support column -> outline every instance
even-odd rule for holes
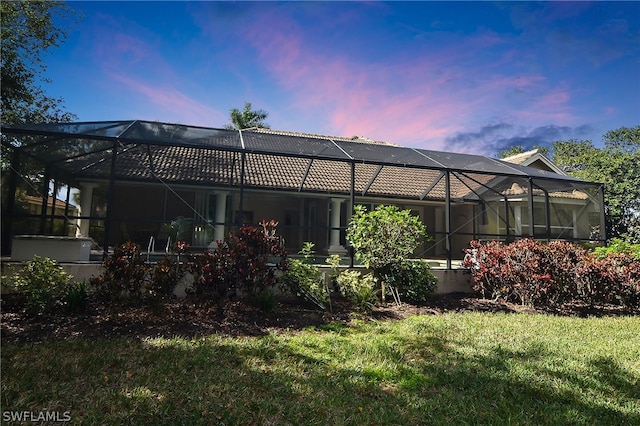
[[[340,210],[341,205],[345,200],[341,198],[330,198],[330,244],[328,250],[329,254],[347,255],[347,250],[340,243]]]
[[[605,197],[605,190],[604,185],[600,185],[599,190],[599,207],[598,205],[600,216],[600,231],[598,236],[598,240],[603,241],[606,246],[608,239],[608,231],[606,225],[606,220]]]
[[[535,237],[535,221],[534,212],[533,189],[533,183],[531,177],[528,180],[528,211],[529,233],[529,237]]]
[[[97,185],[93,183],[80,183],[80,207],[79,216],[86,216],[91,216],[91,209],[94,189]],[[76,237],[89,237],[90,218],[86,217],[87,218],[78,218],[78,224],[76,228]]]
[[[445,239],[447,259],[446,265],[447,269],[452,269],[452,255],[451,232],[451,199],[450,176],[450,172],[447,170],[445,173],[445,233],[446,231]]]
[[[49,187],[51,179],[51,166],[47,165],[45,168],[43,183],[40,219],[39,232],[41,235],[45,235],[46,225],[46,219],[47,209],[49,197]],[[54,195],[54,203],[55,201],[55,193]]]
[[[514,210],[515,228],[515,233],[517,237],[521,237],[522,235],[522,206],[517,204],[513,206]]]
[[[214,232],[214,236],[213,240],[212,245],[216,245],[218,240],[219,241],[223,240],[225,235],[225,223],[226,215],[227,195],[230,193],[227,191],[215,191],[216,199],[215,215]]]

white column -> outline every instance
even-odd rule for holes
[[[578,213],[577,211],[574,207],[572,210],[572,219],[573,233],[573,237],[577,239],[579,237],[578,222]]]
[[[515,228],[515,232],[517,236],[521,236],[522,234],[522,207],[519,205],[514,205],[514,210]]]
[[[84,216],[84,215],[91,216],[91,208],[93,195],[93,191],[97,184],[91,183],[80,183],[80,208],[79,215]],[[88,237],[89,235],[90,219],[78,219],[78,225],[76,229],[76,237]]]
[[[345,199],[339,198],[330,198],[330,238],[328,252],[330,254],[335,254],[346,255],[347,251],[340,243],[340,210],[341,203],[345,201]]]
[[[224,225],[226,217],[226,206],[228,191],[216,191],[216,202],[215,217],[214,232],[214,236],[212,244],[215,245],[216,241],[223,240],[225,235],[225,225]]]
[[[445,213],[444,208],[440,207],[434,207],[435,226],[435,230],[441,233],[436,236],[436,254],[439,255],[446,253],[445,242],[446,239],[444,235],[445,229]]]

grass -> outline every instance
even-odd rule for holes
[[[360,322],[348,326],[336,324],[295,333],[242,338],[210,337],[194,339],[176,338],[147,339],[57,340],[27,344],[6,343],[2,347],[2,411],[70,411],[71,424],[222,424],[335,425],[392,424],[579,425],[640,425],[640,317],[576,318],[521,314],[461,313],[410,318],[400,321]]]

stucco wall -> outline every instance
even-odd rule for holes
[[[461,292],[468,293],[472,292],[468,274],[462,269],[430,269],[438,279],[438,283],[437,294],[443,294],[457,292]],[[62,263],[60,264],[66,272],[72,275],[75,281],[81,282],[84,281],[88,282],[90,278],[100,275],[103,270],[101,262],[93,263]],[[5,287],[6,283],[10,281],[11,277],[21,266],[22,262],[0,262],[2,280],[2,284],[0,287],[1,293],[4,294],[10,291]],[[322,265],[321,268],[329,272],[329,267]]]

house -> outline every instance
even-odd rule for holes
[[[306,240],[314,243],[319,254],[349,254],[344,233],[354,204],[363,204],[370,208],[383,204],[394,204],[421,217],[433,239],[414,252],[415,257],[446,260],[449,268],[472,239],[512,240],[516,238],[566,239],[576,241],[603,240],[605,236],[593,230],[604,229],[603,185],[569,177],[538,152],[502,160],[482,156],[417,149],[359,137],[350,138],[263,129],[232,130],[135,120],[121,121],[2,126],[2,146],[12,153],[13,173],[7,177],[9,197],[19,188],[21,162],[41,163],[47,186],[50,179],[80,191],[79,236],[90,236],[106,250],[129,239],[147,248],[152,239],[156,247],[163,247],[170,236],[168,224],[180,224],[181,237],[198,250],[210,247],[228,232],[244,224],[257,224],[263,219],[279,221],[278,230],[292,254],[298,251]],[[17,217],[10,204],[2,210],[3,219]],[[11,229],[4,229],[3,247],[10,248]],[[38,220],[51,215],[46,211]]]

